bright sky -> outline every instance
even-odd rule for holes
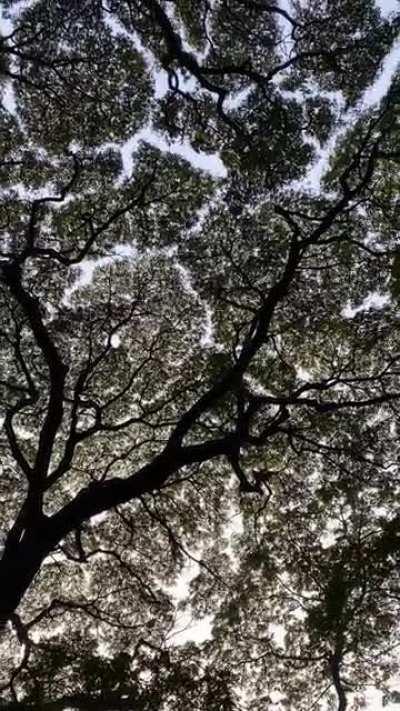
[[[399,0],[376,0],[376,3],[381,10],[384,15],[388,15],[391,12],[399,11]]]
[[[208,171],[217,177],[222,177],[226,176],[226,170],[218,155],[207,155],[198,153],[186,142],[168,142],[158,134],[156,134],[146,127],[123,145],[122,154],[125,174],[130,174],[133,168],[132,159],[132,153],[136,148],[140,140],[145,140],[166,152],[174,153],[185,158],[195,166]],[[378,103],[385,94],[395,71],[400,63],[400,43],[397,43],[386,59],[382,72],[370,88],[365,92],[359,108],[366,109]],[[321,178],[328,165],[329,157],[332,153],[338,139],[349,126],[354,118],[354,111],[349,111],[344,126],[328,143],[321,152],[318,159],[309,172],[306,178],[306,185],[313,191],[318,190]],[[187,619],[181,619],[183,627],[190,626],[180,632],[176,630],[176,641],[181,643],[187,639],[193,639],[200,641],[210,635],[210,627],[209,620],[202,623],[192,623]],[[368,693],[368,704],[365,711],[379,711],[383,709],[381,694],[374,689],[370,689]],[[377,4],[385,15],[400,10],[399,0],[376,0]],[[0,6],[0,30],[5,34],[11,31],[11,25],[2,19]],[[182,587],[177,591],[178,595],[183,592],[188,580],[194,573],[193,566],[189,566],[187,580],[182,582]],[[7,108],[12,110],[13,105],[12,96],[8,92],[3,101]],[[159,76],[157,82],[157,92],[161,95],[165,84],[163,77]],[[399,705],[390,704],[385,707],[385,711],[399,711]],[[281,0],[282,7],[288,5],[289,0]]]

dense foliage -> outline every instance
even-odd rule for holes
[[[396,43],[400,16],[382,16],[372,0],[195,0],[2,0],[1,6],[0,215],[0,531],[0,709],[13,709],[288,711],[361,708],[367,687],[382,689],[386,700],[396,700],[399,634],[400,493],[399,460],[400,373],[399,120],[400,76],[393,70],[381,99],[364,99]],[[203,642],[181,641],[177,630],[190,618],[206,618],[210,633]],[[314,167],[323,149],[329,159],[320,182]]]

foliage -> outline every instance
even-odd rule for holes
[[[398,35],[399,17],[383,18],[372,0],[269,3],[262,0],[116,0],[3,2],[1,30],[0,191],[0,455],[0,623],[0,709],[108,709],[246,711],[362,708],[368,685],[383,691],[385,702],[397,700],[400,535],[398,454],[400,253],[398,240],[399,76],[394,72],[384,97],[366,106],[361,97],[375,81]],[[180,640],[178,630],[189,618],[210,620],[211,634],[202,642]],[[329,168],[310,191],[307,180],[322,149],[329,152]],[[209,157],[209,170],[196,168],[196,152]],[[211,171],[217,156],[225,170]]]

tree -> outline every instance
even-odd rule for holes
[[[1,527],[4,541],[0,563],[1,679],[4,709],[29,708],[255,709],[281,708],[321,708],[332,688],[341,711],[367,686],[372,664],[374,684],[388,684],[395,668],[399,538],[397,444],[399,397],[398,117],[399,81],[395,74],[383,99],[365,111],[360,100],[379,72],[397,36],[398,17],[383,18],[372,1],[290,2],[290,7],[256,0],[180,1],[130,0],[16,3],[1,3],[8,18],[2,40],[0,316],[1,360]],[[173,648],[177,613],[173,590],[190,558],[199,565],[187,603],[196,613],[216,616],[211,641]],[[157,134],[224,160],[224,178],[199,170],[187,160],[154,145]],[[336,144],[321,188],[311,193],[302,182],[321,146]],[[278,645],[269,626],[283,624],[286,640]],[[126,170],[126,153],[135,142],[132,173]],[[243,529],[235,538],[230,521],[240,515]],[[156,83],[166,77],[165,92]]]

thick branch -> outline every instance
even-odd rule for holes
[[[3,278],[27,319],[32,332],[46,362],[49,372],[49,400],[45,419],[41,430],[36,458],[34,466],[36,476],[41,480],[45,477],[50,461],[55,438],[63,417],[63,399],[65,379],[68,370],[62,361],[57,349],[51,338],[43,320],[39,304],[36,298],[29,295],[22,284],[22,275],[19,266],[15,264],[3,265]]]

